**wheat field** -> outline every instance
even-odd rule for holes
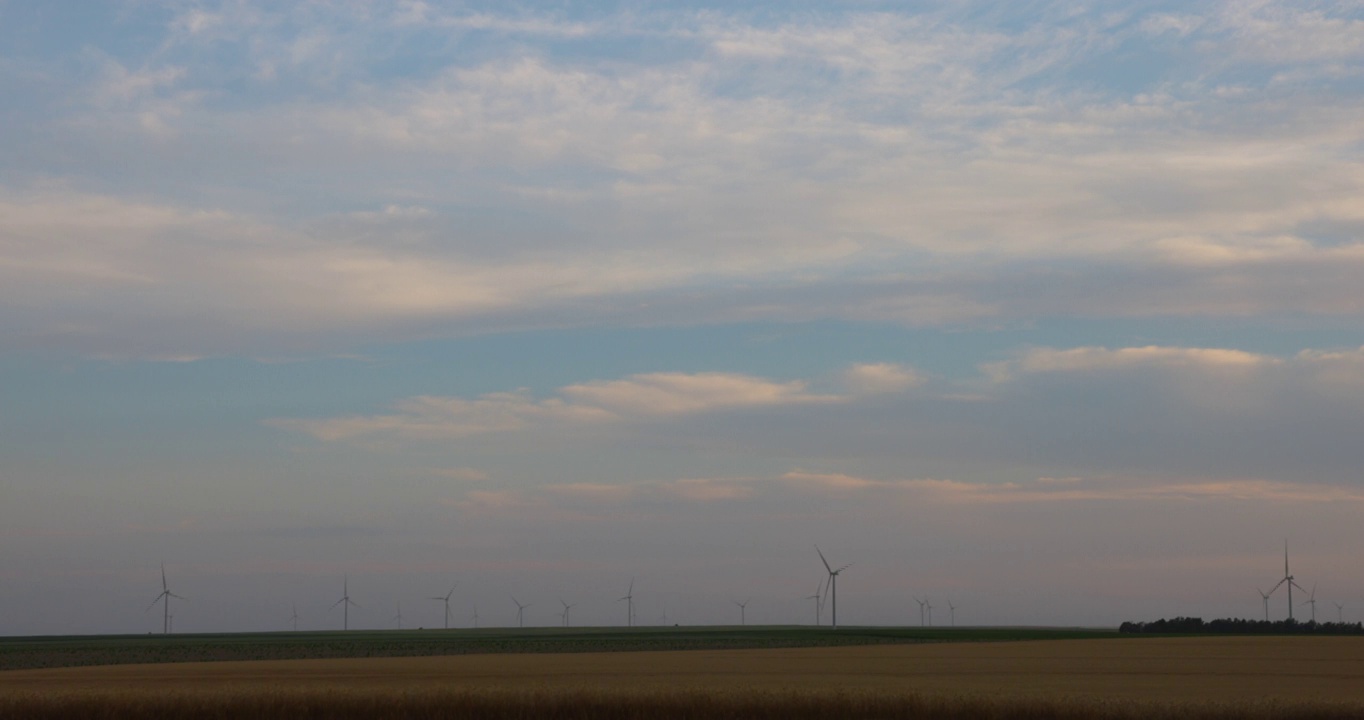
[[[561,718],[730,717],[1027,718],[1246,717],[1330,718],[1364,717],[1364,638],[1202,637],[715,651],[509,655],[133,665],[0,672],[0,715],[18,717],[368,717]]]

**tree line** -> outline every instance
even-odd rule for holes
[[[1268,621],[1230,618],[1207,621],[1196,617],[1178,617],[1171,619],[1161,619],[1150,622],[1122,622],[1118,632],[1131,633],[1182,634],[1187,633],[1210,634],[1255,634],[1364,635],[1364,623],[1318,622],[1314,621],[1300,622],[1293,620]]]

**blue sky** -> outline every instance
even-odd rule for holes
[[[753,597],[750,620],[803,623],[820,570],[812,545],[858,567],[841,582],[847,622],[917,623],[913,595],[953,599],[963,622],[1109,624],[1164,615],[1254,615],[1288,536],[1298,574],[1359,613],[1364,405],[1364,125],[1364,4],[1332,3],[781,3],[736,10],[725,4],[240,3],[0,3],[0,293],[0,633],[147,632],[160,621],[146,612],[163,559],[186,604],[176,628],[208,631],[283,627],[297,602],[304,627],[336,625],[326,610],[349,573],[359,626],[384,626],[398,600],[417,624],[425,599],[458,580],[460,604],[494,625],[515,619],[508,592],[536,603],[527,622],[552,625],[558,595],[580,599],[579,622],[618,623],[614,599],[634,575],[644,621],[731,622],[731,597]]]

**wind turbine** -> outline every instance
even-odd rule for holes
[[[746,605],[751,602],[751,598],[741,603],[737,601],[731,601],[741,609],[741,626],[746,626]]]
[[[1311,591],[1309,599],[1300,604],[1311,606],[1311,622],[1315,623],[1315,607],[1316,603],[1315,596],[1315,591],[1317,586],[1315,583]]]
[[[572,608],[576,606],[577,603],[571,604],[567,603],[560,597],[560,601],[564,609],[562,614],[564,627],[570,627],[570,612]]]
[[[1266,593],[1256,588],[1258,593],[1261,595],[1263,601],[1265,620],[1267,623],[1269,620],[1269,612],[1268,601],[1272,593]]]
[[[343,596],[329,609],[333,609],[338,605],[343,606],[343,630],[348,630],[348,610],[350,606],[361,607],[357,604],[353,603],[349,597],[348,592],[348,575],[343,577]]]
[[[928,625],[932,627],[932,619],[931,612],[933,608],[929,600],[926,595],[924,602],[925,607],[927,612],[927,617]]]
[[[150,611],[158,602],[163,602],[163,634],[170,634],[170,623],[169,602],[170,598],[184,600],[186,599],[169,591],[164,566],[164,562],[161,565],[161,577],[163,586],[163,590],[153,601],[144,612]]]
[[[1296,587],[1301,591],[1306,592],[1306,590],[1296,583],[1293,575],[1289,572],[1288,549],[1288,544],[1285,540],[1285,576],[1271,589],[1270,594],[1276,591],[1279,586],[1287,584],[1288,602],[1288,620],[1293,620],[1292,588]]]
[[[632,578],[630,582],[629,587],[625,596],[618,598],[616,602],[627,601],[627,627],[632,627],[634,615],[633,608],[633,584],[634,578]]]
[[[914,601],[919,605],[921,622],[921,626],[926,626],[925,617],[925,610],[926,600],[921,600],[916,597],[913,597]]]
[[[444,603],[444,628],[448,630],[449,626],[450,613],[449,602],[455,588],[453,584],[450,590],[445,596],[434,596],[429,599],[443,601]]]
[[[821,581],[815,594],[811,596],[807,596],[803,599],[815,601],[816,619],[816,626],[820,626],[822,624],[821,620],[822,600],[821,594],[823,590],[823,581]]]
[[[474,629],[479,627],[479,618],[476,604],[473,604],[473,608],[472,621]]]
[[[852,563],[842,566],[836,570],[832,568],[816,545],[817,552],[828,573],[829,579],[829,583],[826,587],[826,594],[832,593],[831,618],[831,627],[837,629],[836,606],[836,580],[838,575],[843,571],[851,567]]]
[[[512,595],[511,598],[518,608],[517,615],[518,627],[524,627],[523,622],[523,611],[532,604],[522,604]]]
[[[299,617],[297,611],[295,602],[292,607],[292,613],[291,618],[292,630],[296,632],[297,630],[297,625]]]
[[[397,604],[397,612],[396,616],[392,619],[396,621],[397,629],[402,629],[402,621],[401,606],[400,601]]]
[[[1343,604],[1334,602],[1332,603],[1337,607],[1338,613],[1338,623],[1343,624]]]
[[[955,610],[956,608],[949,599],[948,604],[950,615],[950,625],[955,628]]]

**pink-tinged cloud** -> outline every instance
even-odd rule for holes
[[[633,375],[622,379],[569,385],[560,389],[556,397],[537,399],[525,391],[486,394],[473,400],[456,397],[420,396],[397,402],[393,413],[318,419],[271,419],[266,425],[304,433],[326,442],[377,437],[406,440],[435,440],[566,424],[606,424],[634,419],[666,418],[741,409],[838,403],[854,399],[855,395],[822,394],[811,392],[806,381],[781,382],[743,374],[713,373],[654,373]],[[860,366],[849,371],[862,383],[861,392],[875,387],[881,393],[902,391],[918,381],[913,369],[890,365]]]

